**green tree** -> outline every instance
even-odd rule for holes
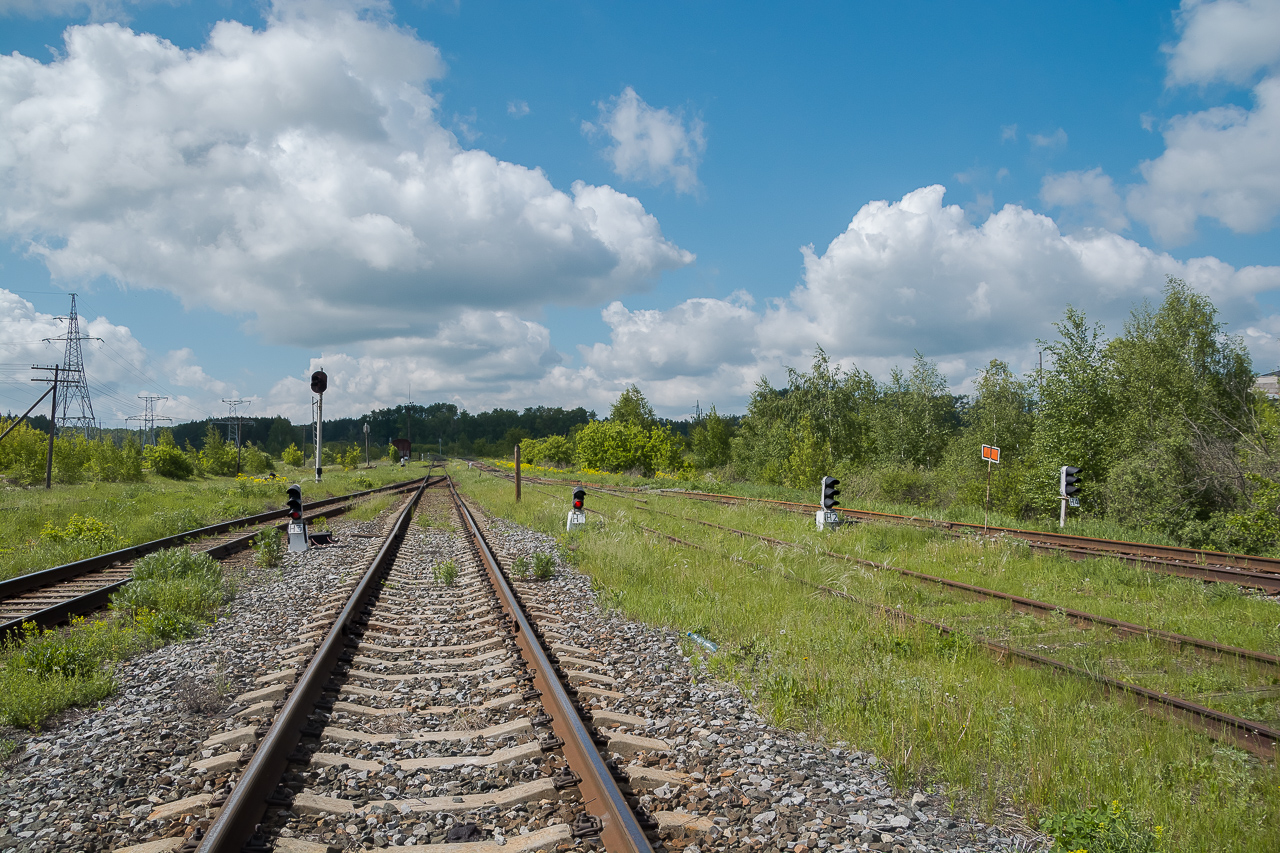
[[[1102,485],[1114,455],[1113,446],[1116,405],[1101,324],[1090,327],[1083,312],[1068,305],[1062,321],[1056,324],[1060,338],[1051,342],[1039,341],[1040,346],[1049,357],[1050,367],[1037,373],[1039,404],[1033,444],[1034,463],[1023,486],[1025,498],[1042,515],[1052,515],[1058,511],[1058,470],[1064,464],[1083,468],[1086,487],[1082,493],[1082,504],[1087,508],[1101,508]]]
[[[881,460],[890,464],[931,468],[938,464],[956,425],[955,399],[948,391],[946,381],[935,364],[917,352],[909,373],[905,374],[897,366],[892,370],[890,381],[882,387],[872,415],[872,423],[877,453]]]
[[[986,499],[987,464],[981,458],[981,445],[992,445],[1001,448],[1001,462],[991,467],[992,506],[1017,517],[1030,510],[1021,492],[1030,464],[1035,422],[1034,403],[1028,383],[1018,378],[1004,361],[993,359],[975,382],[975,400],[965,413],[963,427],[947,448],[945,466],[949,480],[956,488],[955,498],[967,504],[981,505]]]
[[[196,469],[189,456],[176,446],[172,432],[166,429],[161,431],[156,445],[144,447],[144,457],[157,475],[172,479],[188,479],[194,475]]]
[[[1232,459],[1235,442],[1246,427],[1253,374],[1249,356],[1241,340],[1226,334],[1210,299],[1191,290],[1183,281],[1169,276],[1159,309],[1145,302],[1133,311],[1122,335],[1107,346],[1112,397],[1125,403],[1116,409],[1111,435],[1115,457],[1107,476],[1108,513],[1121,522],[1185,538],[1206,535],[1205,523],[1238,501],[1247,487]]]
[[[645,430],[652,429],[658,421],[652,407],[637,386],[633,384],[625,389],[611,408],[609,420],[619,423],[633,424]]]
[[[549,463],[558,467],[567,466],[573,462],[574,452],[573,444],[566,436],[553,435],[540,440],[540,457],[544,463]]]
[[[719,468],[729,463],[731,457],[733,430],[730,421],[719,416],[713,404],[708,413],[692,431],[691,440],[694,453],[701,467]]]
[[[264,445],[266,452],[277,455],[281,454],[285,448],[295,444],[296,438],[296,430],[289,420],[283,417],[277,416],[271,422]]]
[[[825,461],[821,468],[842,459],[856,465],[867,459],[872,450],[871,415],[875,406],[877,390],[874,380],[855,366],[847,371],[831,361],[823,349],[817,347],[811,369],[804,373],[788,366],[788,386],[775,390],[764,376],[758,382],[736,436],[732,440],[732,457],[736,473],[770,483],[793,482],[815,464],[815,454]]]
[[[199,455],[200,467],[208,474],[218,476],[235,476],[237,457],[236,448],[224,439],[214,423],[209,423],[206,429],[202,448]]]

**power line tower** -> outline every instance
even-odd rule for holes
[[[229,433],[232,426],[235,428],[234,441],[237,453],[236,475],[240,475],[241,463],[241,417],[237,410],[239,406],[249,405],[252,401],[240,399],[225,399],[221,401],[229,405],[228,421],[223,422],[228,425]]]
[[[84,368],[81,341],[102,339],[81,335],[79,327],[76,299],[76,294],[72,292],[69,316],[56,318],[68,321],[64,337],[44,339],[49,342],[65,341],[66,345],[62,370],[60,411],[56,419],[58,424],[50,428],[83,428],[85,437],[89,439],[89,430],[96,425]]]
[[[159,401],[167,400],[168,396],[137,395],[144,401],[144,415],[138,416],[143,422],[144,436],[143,445],[154,445],[156,441],[154,430],[157,421],[173,422],[169,417],[156,416],[154,404]]]

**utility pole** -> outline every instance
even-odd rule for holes
[[[228,425],[234,422],[235,428],[235,443],[237,454],[236,476],[239,476],[241,469],[241,417],[237,411],[239,406],[244,405],[249,405],[251,401],[240,399],[234,399],[232,400],[224,399],[221,401],[229,405]]]
[[[51,489],[51,479],[54,445],[54,438],[57,430],[56,421],[58,394],[58,386],[60,379],[61,365],[49,367],[32,366],[34,370],[53,370],[52,387],[53,391],[51,404],[49,437],[48,441],[46,463],[46,489]],[[47,379],[34,379],[30,381],[51,381]]]
[[[363,425],[363,430],[366,448],[366,468],[370,467],[369,450],[369,426],[366,420]]]
[[[86,439],[90,438],[89,429],[96,425],[83,364],[81,341],[103,339],[80,335],[76,299],[76,294],[72,292],[69,316],[54,318],[68,321],[66,333],[63,337],[43,339],[47,342],[66,341],[61,381],[63,386],[61,414],[58,419],[62,427],[82,428]]]

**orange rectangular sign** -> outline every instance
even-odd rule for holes
[[[998,463],[1000,462],[1000,448],[983,444],[982,447],[982,458],[991,462]]]

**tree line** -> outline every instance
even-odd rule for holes
[[[561,438],[522,445],[525,460],[645,474],[706,472],[715,478],[815,489],[823,474],[840,477],[846,495],[933,507],[985,504],[988,466],[981,457],[982,444],[1000,446],[1002,461],[991,470],[991,505],[1006,515],[1027,520],[1056,518],[1059,505],[1059,469],[1066,464],[1082,468],[1081,512],[1200,547],[1259,552],[1276,548],[1280,536],[1280,413],[1277,402],[1253,391],[1253,366],[1241,339],[1226,334],[1211,300],[1170,277],[1160,303],[1135,306],[1121,333],[1113,337],[1075,308],[1067,307],[1053,340],[1040,342],[1046,365],[1020,377],[1002,360],[992,360],[976,379],[972,395],[953,395],[936,364],[918,352],[910,365],[880,382],[855,365],[843,369],[819,347],[808,370],[789,368],[782,388],[760,379],[741,419],[723,418],[712,407],[675,451],[637,388],[628,389],[605,422],[595,422]]]

